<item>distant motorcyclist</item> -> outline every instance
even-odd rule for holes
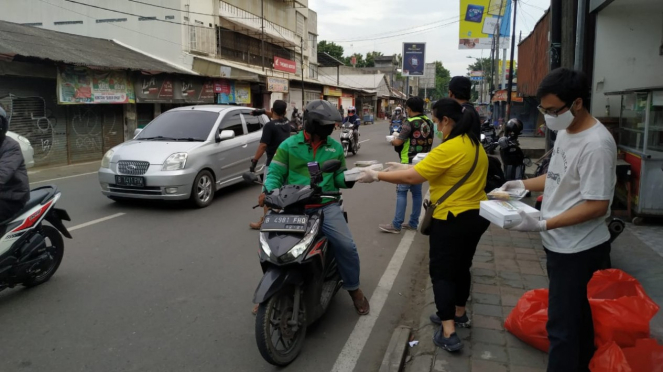
[[[391,120],[392,124],[394,121],[400,121],[402,122],[404,118],[403,115],[403,111],[401,107],[399,106],[394,109],[394,113],[392,116]]]
[[[27,172],[19,143],[13,139],[6,136],[9,125],[7,115],[4,109],[0,105],[0,223],[16,215],[26,204],[30,197],[29,185]]]
[[[361,122],[359,118],[360,117],[356,115],[356,110],[355,106],[349,106],[347,112],[348,110],[348,116],[343,120],[343,124],[350,122],[353,126],[353,132],[356,144],[358,141],[359,133],[359,129]]]

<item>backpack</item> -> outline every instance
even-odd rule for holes
[[[486,186],[484,190],[487,194],[495,189],[500,187],[507,181],[503,172],[500,160],[492,156],[488,156],[488,169],[487,173]]]

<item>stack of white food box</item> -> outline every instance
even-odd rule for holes
[[[370,169],[376,171],[383,171],[383,165],[377,161],[372,160],[370,161],[359,161],[355,162],[355,167],[344,172],[345,180],[353,182],[358,180],[361,176],[363,170]]]
[[[480,201],[480,215],[492,223],[503,228],[511,228],[521,223],[522,219],[517,210],[522,209],[528,215],[533,218],[538,220],[540,217],[540,211],[516,199],[520,199],[527,194],[527,190],[518,190],[506,192],[494,190],[487,196],[493,200]]]
[[[390,143],[394,140],[396,136],[392,135],[387,135],[386,138],[387,142]]]

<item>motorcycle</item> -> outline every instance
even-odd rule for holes
[[[344,154],[347,158],[349,152],[352,152],[353,155],[357,154],[360,147],[357,137],[358,137],[358,133],[355,134],[354,125],[348,122],[342,124],[341,132],[340,137],[340,141],[343,147]]]
[[[531,159],[525,156],[524,153],[520,147],[517,135],[504,136],[499,139],[498,144],[504,171],[504,175],[507,181],[525,179],[525,168],[531,165]]]
[[[389,131],[389,135],[393,136],[397,136],[399,133],[401,128],[402,122],[402,120],[398,119],[394,120],[390,123]]]
[[[48,281],[58,269],[64,255],[64,243],[62,237],[72,238],[62,221],[71,221],[68,213],[62,209],[54,208],[61,195],[56,186],[44,186],[31,190],[30,199],[22,210],[13,218],[4,222],[0,221],[0,291],[21,284],[27,287],[33,287]],[[46,220],[50,225],[42,224]]]
[[[481,126],[481,139],[482,145],[487,154],[492,154],[498,146],[498,137],[495,128],[489,120],[485,120]]]
[[[264,202],[271,210],[265,217],[260,233],[259,258],[264,275],[255,292],[253,302],[259,305],[256,317],[255,332],[258,349],[265,360],[273,365],[284,366],[292,362],[302,349],[307,327],[319,319],[326,312],[332,299],[341,287],[342,282],[334,256],[330,251],[328,240],[321,231],[324,216],[321,210],[311,213],[306,213],[305,205],[320,204],[326,199],[340,196],[341,192],[323,192],[319,185],[322,181],[323,173],[332,173],[341,168],[341,161],[329,160],[320,167],[317,162],[309,163],[311,182],[308,186],[286,185],[266,196]],[[258,183],[258,178],[254,174],[244,173],[244,180]]]

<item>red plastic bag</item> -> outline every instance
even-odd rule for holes
[[[589,367],[591,372],[644,372],[645,370],[632,369],[629,364],[622,350],[615,342],[611,342],[604,345],[596,351],[590,363]]]
[[[635,347],[626,348],[622,350],[631,368],[635,372],[645,371],[648,372],[663,372],[663,346],[659,345],[654,339],[640,339],[635,342]]]
[[[636,279],[620,270],[614,269],[596,271],[588,286],[588,295],[593,318],[595,337],[595,344],[599,347],[614,341],[621,347],[629,347],[634,346],[637,339],[648,338],[650,334],[649,322],[659,310],[659,306],[649,297]]]
[[[547,352],[550,344],[547,336],[546,325],[548,318],[548,289],[536,289],[525,293],[519,300],[516,306],[509,315],[505,322],[505,328],[510,332],[521,340],[542,351]]]

